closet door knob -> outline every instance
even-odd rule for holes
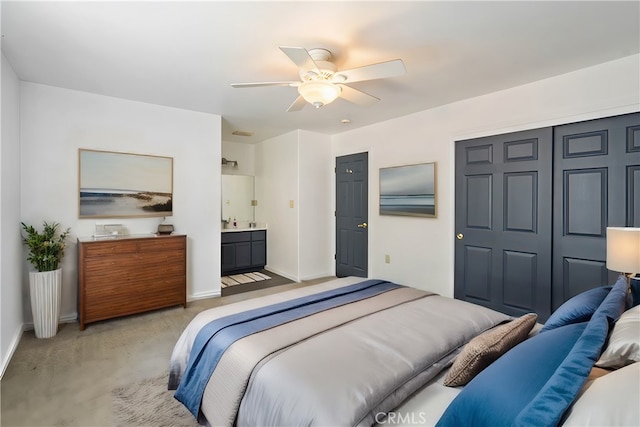
[[[458,233],[456,236],[456,237],[458,240],[462,240],[464,236],[463,235],[462,233]]]

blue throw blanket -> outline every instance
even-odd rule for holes
[[[194,342],[186,369],[174,397],[184,404],[194,416],[198,418],[203,394],[210,377],[224,353],[235,341],[247,336],[279,325],[333,308],[368,298],[403,286],[381,280],[368,280],[363,282],[340,288],[224,317],[210,322],[200,330]]]

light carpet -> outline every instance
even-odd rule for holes
[[[173,397],[174,391],[167,390],[167,379],[166,374],[156,378],[146,379],[128,386],[114,389],[112,393],[112,408],[114,425],[119,426],[156,427],[182,426],[199,427],[199,425],[191,413],[179,402]]]
[[[268,280],[272,278],[264,273],[258,272],[253,272],[249,273],[239,274],[234,275],[224,276],[221,279],[221,285],[223,289],[229,286],[235,286],[240,284],[244,284],[256,282],[264,280]]]

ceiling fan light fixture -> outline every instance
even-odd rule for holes
[[[320,80],[321,81],[308,81],[301,84],[298,88],[298,92],[304,99],[315,107],[319,108],[334,101],[339,96],[341,91],[340,87],[329,82]]]

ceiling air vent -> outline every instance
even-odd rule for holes
[[[254,132],[249,131],[245,131],[237,130],[231,133],[234,134],[232,135],[248,137],[253,136]]]

